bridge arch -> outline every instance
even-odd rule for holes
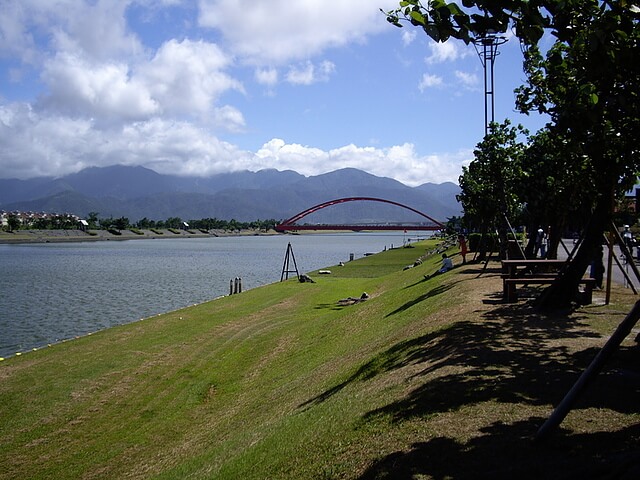
[[[284,221],[275,227],[276,231],[282,232],[294,230],[321,230],[336,229],[354,230],[358,229],[363,230],[402,230],[440,230],[446,227],[444,224],[426,214],[406,205],[394,201],[372,197],[347,197],[321,203],[305,210]],[[299,220],[319,210],[338,204],[355,201],[368,201],[385,203],[397,206],[413,212],[429,221],[429,225],[372,225],[368,226],[338,225],[295,225]]]

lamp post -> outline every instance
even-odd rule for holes
[[[506,42],[507,38],[493,31],[489,31],[474,40],[473,43],[484,69],[484,79],[485,101],[484,111],[485,119],[485,137],[489,132],[489,127],[490,123],[494,122],[495,111],[494,104],[494,65],[496,56],[499,54],[498,47]]]

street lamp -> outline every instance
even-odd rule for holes
[[[484,69],[484,79],[485,101],[484,111],[485,117],[485,137],[489,132],[489,126],[494,120],[495,111],[494,108],[494,65],[496,56],[499,54],[498,47],[507,41],[506,37],[498,34],[494,31],[489,30],[480,37],[473,40],[473,43]],[[489,120],[489,111],[491,115]]]

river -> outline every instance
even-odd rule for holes
[[[290,243],[299,272],[304,273],[348,261],[352,255],[355,259],[410,241],[409,236],[401,233],[354,233],[344,234],[284,235],[142,240],[103,242],[0,245],[0,357],[6,357],[109,327],[204,302],[229,293],[231,279],[241,277],[244,290],[279,281],[281,277],[288,243]],[[421,233],[422,239],[430,233]],[[289,270],[294,268],[291,260]]]

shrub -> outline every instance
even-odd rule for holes
[[[469,250],[475,252],[479,251],[480,243],[482,236],[480,233],[469,233],[468,244]],[[489,251],[497,251],[498,239],[495,233],[485,234],[486,250]]]

